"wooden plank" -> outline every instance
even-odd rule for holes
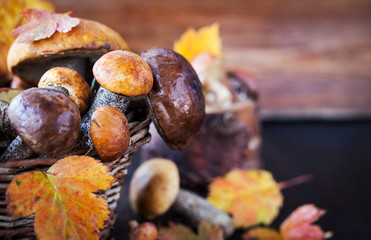
[[[133,51],[137,52],[154,46],[172,48],[174,42],[189,25],[197,28],[216,22],[220,22],[224,48],[226,69],[241,68],[255,75],[259,81],[261,90],[260,104],[263,116],[270,118],[305,117],[318,118],[371,117],[371,0],[325,0],[321,1],[305,0],[228,0],[180,0],[176,1],[170,0],[88,0],[53,0],[58,11],[77,10],[76,16],[97,20],[117,30],[127,41]]]

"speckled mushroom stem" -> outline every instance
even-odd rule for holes
[[[0,162],[3,161],[14,161],[31,158],[37,156],[37,153],[36,153],[29,148],[22,140],[20,136],[17,136],[10,144],[5,150],[0,157]]]
[[[8,102],[0,100],[0,149],[5,148],[6,148],[17,135],[16,131],[10,126],[10,123],[6,112],[8,108],[9,104]]]
[[[217,209],[208,202],[203,198],[189,191],[182,189],[181,188],[173,205],[173,209],[178,213],[190,220],[191,224],[196,228],[203,219],[213,224],[218,225],[222,228],[225,238],[227,238],[233,234],[234,230],[234,225],[232,219],[226,213],[221,211]]]
[[[130,98],[126,96],[114,93],[108,90],[101,86],[100,86],[97,91],[94,97],[91,105],[89,109],[86,114],[82,118],[80,132],[79,137],[75,146],[73,149],[80,149],[93,147],[92,141],[90,137],[90,124],[93,119],[91,119],[93,112],[98,108],[102,106],[111,106],[116,108],[124,113],[128,107],[130,102]]]

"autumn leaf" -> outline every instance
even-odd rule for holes
[[[18,42],[23,42],[25,43],[39,40],[51,37],[56,31],[63,33],[67,33],[74,27],[78,25],[80,21],[78,18],[73,18],[68,15],[74,12],[60,13],[52,13],[47,11],[36,9],[26,9],[21,12],[23,18],[30,21],[24,25],[20,26],[13,31],[13,35],[21,35],[15,40]]]
[[[54,8],[51,2],[47,0],[1,0],[0,3],[0,75],[7,73],[7,67],[6,63],[7,55],[9,49],[15,38],[12,32],[15,28],[24,23],[20,15],[20,10],[27,8],[34,8],[41,9],[49,11],[54,11]]]
[[[236,227],[247,227],[262,223],[268,225],[271,223],[278,214],[283,202],[283,198],[278,185],[273,178],[271,173],[263,170],[241,170],[237,169],[227,173],[225,177],[219,177],[213,180],[210,186],[208,201],[217,208],[231,214]]]
[[[219,26],[218,22],[213,24],[202,28],[197,31],[192,28],[188,29],[185,33],[183,33],[179,40],[174,43],[174,50],[184,56],[187,60],[191,61],[193,58],[201,53],[208,53],[215,57],[220,58],[222,55],[222,43],[219,32]]]
[[[110,212],[106,201],[100,197],[92,193],[101,190],[106,190],[115,182],[115,178],[108,174],[109,168],[91,157],[83,156],[71,156],[60,160],[49,168],[47,172],[38,171],[28,172],[20,175],[14,178],[7,190],[7,207],[10,214],[16,217],[24,217],[32,214],[36,212],[35,217],[34,229],[39,239],[99,239],[100,235],[99,230],[104,227],[104,222],[108,220]]]
[[[325,238],[325,235],[321,228],[317,225],[312,225],[313,222],[317,221],[320,217],[326,213],[326,211],[318,208],[312,204],[307,204],[298,208],[293,212],[290,215],[281,225],[280,230],[284,240],[320,240]]]
[[[298,208],[293,212],[290,215],[281,225],[280,229],[280,233],[272,229],[260,227],[255,228],[248,231],[243,235],[243,240],[309,240],[322,240],[326,238],[331,237],[331,234],[325,234],[320,227],[316,225],[312,225],[312,223],[319,219],[323,215],[325,214],[325,210],[322,210],[316,207],[312,204],[307,204]]]
[[[177,224],[170,222],[168,227],[161,227],[159,233],[158,240],[223,240],[223,231],[218,225],[214,225],[209,223],[203,220],[198,227],[198,236],[192,230],[185,226],[181,224]]]
[[[242,240],[283,240],[283,239],[280,234],[280,233],[272,229],[268,228],[261,227],[257,227],[250,230],[244,234],[243,233]]]

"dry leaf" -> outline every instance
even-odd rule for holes
[[[68,15],[74,12],[60,13],[52,13],[47,11],[36,9],[26,9],[21,12],[23,18],[29,21],[29,22],[15,29],[13,32],[14,35],[21,35],[15,40],[18,42],[25,42],[25,43],[39,40],[51,37],[54,33],[56,31],[63,33],[67,33],[74,27],[78,25],[80,21],[78,18],[73,18]]]
[[[272,229],[268,228],[260,227],[258,227],[250,230],[242,236],[242,239],[245,240],[283,240],[279,232],[276,231]]]
[[[282,237],[286,240],[320,240],[325,238],[325,235],[321,228],[317,225],[312,225],[312,223],[318,220],[321,216],[325,214],[326,211],[318,208],[312,204],[307,204],[298,208],[293,212],[290,215],[281,225],[280,230]]]
[[[187,60],[191,61],[193,57],[194,57],[204,52],[208,53],[215,57],[220,58],[222,55],[222,43],[219,32],[219,26],[218,22],[213,24],[202,28],[197,31],[192,28],[188,29],[185,33],[183,33],[179,40],[174,43],[174,50],[184,56]]]
[[[198,236],[192,230],[185,226],[181,224],[175,224],[170,222],[168,227],[161,227],[159,233],[158,240],[223,240],[223,234],[222,230],[219,226],[211,224],[203,220],[198,227]]]
[[[279,209],[282,205],[283,201],[283,197],[277,184],[269,172],[262,170],[233,170],[224,177],[219,177],[213,180],[210,186],[210,192],[207,200],[217,208],[231,214],[236,227],[247,227],[261,223],[269,225],[279,213]]]
[[[54,11],[54,8],[50,1],[46,0],[1,0],[0,3],[0,75],[7,73],[7,66],[6,64],[7,54],[10,47],[15,38],[12,34],[12,32],[15,28],[24,23],[20,15],[20,10],[27,8],[36,8],[45,10],[50,11]]]
[[[7,196],[8,210],[11,215],[18,217],[24,217],[32,214],[36,212],[35,217],[34,229],[39,239],[99,239],[100,236],[99,229],[103,228],[104,222],[108,220],[110,212],[106,201],[92,192],[108,189],[116,180],[108,173],[109,169],[104,165],[98,161],[90,157],[84,156],[71,156],[60,160],[49,168],[47,172],[38,171],[28,172],[20,175],[13,180],[7,190]]]

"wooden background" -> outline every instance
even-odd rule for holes
[[[172,48],[174,41],[190,26],[198,28],[216,22],[220,23],[224,47],[225,65],[227,69],[240,68],[252,73],[259,80],[261,92],[260,105],[263,118],[328,118],[332,119],[357,118],[371,118],[371,0],[365,0],[205,0],[54,0],[57,11],[77,10],[76,16],[97,20],[117,30],[127,41],[132,50],[139,52],[154,46]]]

